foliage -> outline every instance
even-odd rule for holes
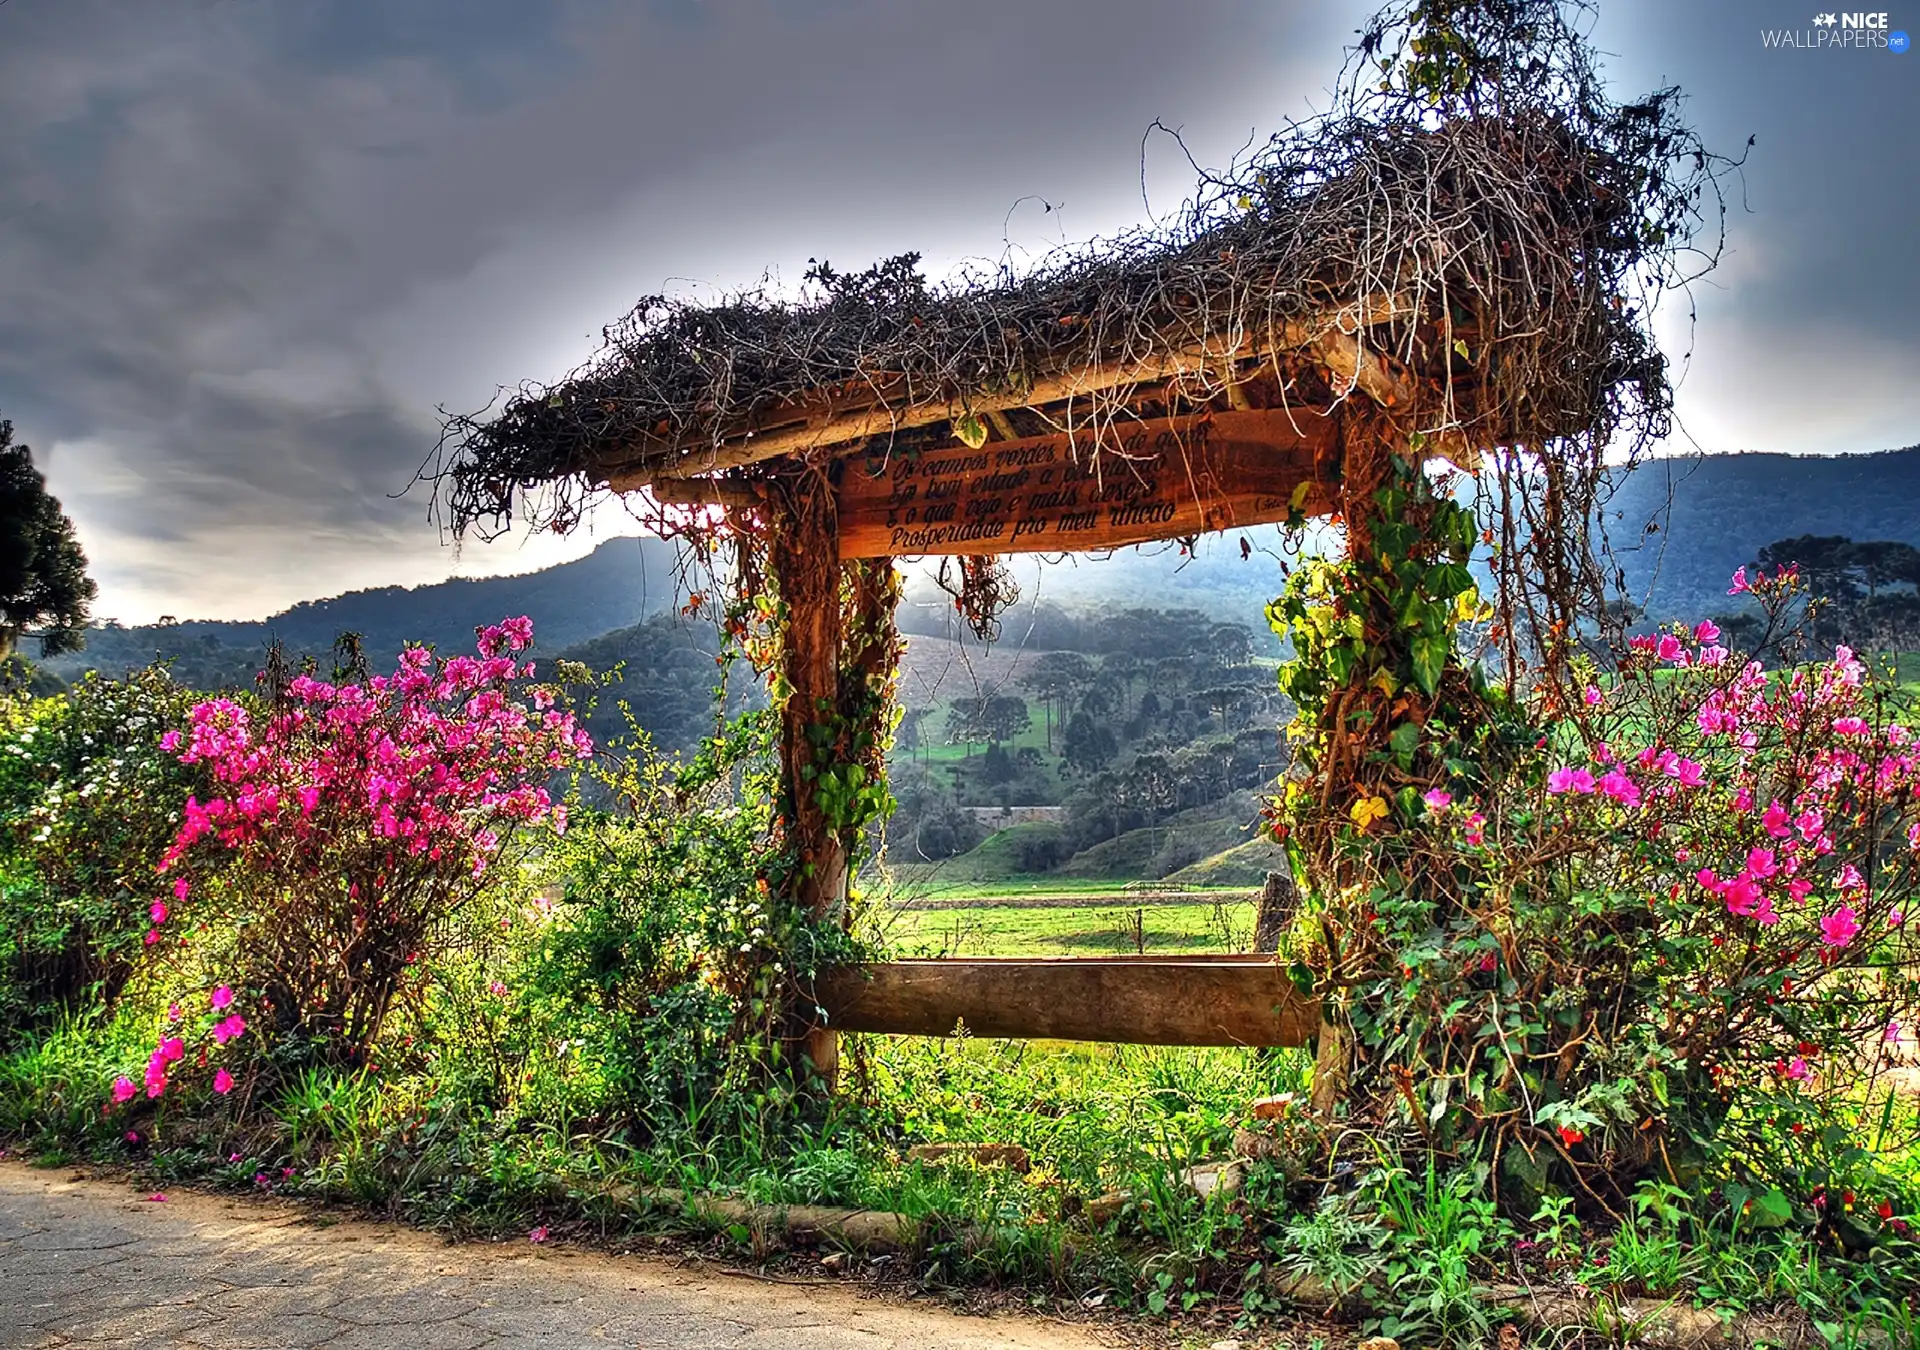
[[[1448,1150],[1491,1139],[1508,1197],[1529,1206],[1548,1184],[1568,1184],[1608,1213],[1648,1174],[1689,1186],[1717,1168],[1761,1188],[1793,1182],[1796,1212],[1815,1217],[1805,1175],[1743,1145],[1743,1126],[1757,1116],[1817,1128],[1881,1072],[1920,1003],[1920,954],[1907,919],[1919,879],[1912,710],[1843,646],[1831,661],[1776,674],[1729,658],[1714,624],[1636,639],[1609,680],[1597,674],[1571,707],[1544,684],[1530,713],[1541,733],[1528,744],[1510,735],[1503,756],[1461,754],[1424,727],[1406,739],[1407,761],[1430,763],[1438,778],[1355,800],[1316,874],[1345,888],[1321,891],[1316,969],[1327,988],[1352,991],[1342,1004],[1359,1041],[1355,1109]],[[1749,580],[1735,582],[1777,620],[1797,594],[1793,576]],[[1305,680],[1342,653],[1304,643],[1295,682],[1306,716],[1317,694]],[[1290,820],[1330,828],[1296,794]],[[1351,633],[1334,623],[1294,631]]]
[[[141,955],[155,868],[178,826],[177,803],[204,781],[205,775],[159,750],[160,733],[184,722],[193,697],[160,668],[150,668],[118,681],[88,675],[65,693],[48,697],[12,697],[0,706],[0,932],[0,1029],[44,1020],[62,1010],[112,1003]]]
[[[70,520],[47,490],[44,477],[33,465],[30,448],[13,442],[12,423],[0,419],[0,655],[9,654],[24,634],[37,633],[43,657],[80,647],[96,588],[86,573],[86,561]]]
[[[555,703],[552,687],[535,686],[524,703],[514,696],[513,682],[532,677],[516,657],[532,640],[532,624],[523,617],[481,630],[477,657],[437,658],[424,648],[407,649],[394,674],[333,684],[302,674],[264,708],[219,697],[193,708],[189,737],[171,730],[162,743],[188,765],[204,765],[217,796],[186,798],[183,823],[160,865],[174,880],[154,908],[154,934],[213,911],[234,927],[231,971],[269,1046],[288,1064],[309,1057],[331,1066],[363,1063],[395,998],[418,984],[416,965],[446,938],[450,917],[491,884],[516,827],[545,820],[564,832],[566,813],[544,786],[550,776],[592,753],[591,741]]]
[[[574,1104],[599,1118],[631,1127],[636,1141],[666,1135],[778,1130],[789,1125],[797,1072],[779,1035],[794,1000],[819,969],[852,953],[836,923],[819,924],[782,896],[783,859],[773,827],[774,768],[770,751],[771,715],[757,712],[736,721],[684,765],[661,759],[636,738],[638,752],[612,767],[596,766],[621,810],[584,816],[554,849],[548,865],[564,889],[538,924],[538,942],[523,956],[513,985],[527,1026],[558,1031],[593,1090]]]

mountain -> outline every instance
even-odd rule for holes
[[[179,679],[201,688],[250,683],[268,641],[277,636],[291,654],[325,654],[340,631],[358,632],[376,665],[391,660],[406,641],[427,641],[446,651],[466,648],[476,626],[521,613],[534,617],[542,651],[550,654],[630,627],[679,604],[675,546],[649,537],[607,540],[586,558],[529,574],[367,590],[301,604],[264,620],[94,628],[85,651],[42,663],[49,672],[69,680],[87,667],[118,673],[162,657],[173,659]],[[1655,621],[1727,611],[1726,578],[1770,542],[1808,533],[1920,544],[1920,447],[1871,454],[1838,456],[1741,454],[1653,460],[1620,477],[1607,505],[1606,526],[1632,595]],[[1189,609],[1249,626],[1267,651],[1263,612],[1283,582],[1282,562],[1291,560],[1280,529],[1269,526],[1202,538],[1192,555],[1169,543],[1044,563],[1031,554],[1008,560],[1022,600],[1003,616],[1003,643],[1036,647],[1064,612]],[[955,636],[953,603],[934,583],[938,563],[911,565],[901,626],[924,635]],[[672,678],[689,684],[698,661],[689,635],[656,633],[685,668]],[[1309,535],[1308,550],[1335,546],[1325,530]],[[630,659],[635,633],[613,646]]]
[[[277,637],[291,656],[327,653],[340,632],[357,632],[375,667],[391,662],[407,642],[429,642],[444,652],[469,649],[476,627],[523,613],[534,618],[540,651],[551,653],[640,621],[680,602],[675,546],[656,538],[633,537],[608,540],[582,559],[523,575],[457,579],[414,587],[386,587],[304,602],[264,620],[243,622],[195,620],[159,625],[90,628],[85,651],[43,661],[42,666],[67,680],[92,667],[117,675],[160,658],[174,660],[177,677],[199,689],[251,683],[269,641]]]
[[[1606,504],[1604,524],[1632,599],[1644,606],[1648,620],[1693,619],[1728,611],[1727,578],[1771,542],[1807,534],[1920,543],[1920,446],[1877,453],[1826,456],[1749,453],[1656,459],[1620,475]],[[1030,556],[1009,562],[1023,599],[1002,621],[1005,641],[1018,640],[1037,608],[1190,608],[1264,632],[1263,609],[1284,584],[1280,562],[1293,561],[1278,527],[1268,526],[1203,537],[1191,557],[1171,543],[1118,550],[1108,558],[1082,557],[1039,568]],[[914,612],[903,626],[936,634],[951,628],[952,603],[931,581],[931,569],[918,569],[909,578],[908,601]],[[1306,552],[1337,548],[1329,532],[1309,533]]]
[[[1650,461],[1624,476],[1608,505],[1607,526],[1633,596],[1651,621],[1695,620],[1733,607],[1726,594],[1728,577],[1769,543],[1803,535],[1843,535],[1858,541],[1894,541],[1920,546],[1920,446],[1878,453],[1826,456],[1751,453]]]

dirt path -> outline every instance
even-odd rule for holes
[[[448,1242],[415,1230],[342,1220],[295,1206],[170,1190],[160,1202],[118,1184],[0,1162],[0,1347],[11,1350],[107,1345],[213,1350],[566,1350],[570,1347],[643,1347],[647,1350],[888,1350],[892,1347],[964,1350],[1091,1350],[1100,1343],[1083,1329],[1035,1320],[969,1317],[913,1306],[894,1306],[835,1285],[796,1287],[685,1269],[654,1260],[529,1245]]]

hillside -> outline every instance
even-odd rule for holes
[[[44,661],[45,668],[68,680],[90,667],[117,674],[160,658],[174,660],[176,675],[191,686],[206,688],[249,684],[268,642],[277,636],[291,655],[325,654],[341,631],[357,632],[375,665],[390,661],[407,642],[426,642],[448,651],[468,648],[477,626],[522,613],[534,617],[541,651],[550,653],[637,622],[678,602],[674,547],[662,541],[645,537],[608,540],[585,558],[527,574],[486,578],[456,578],[430,585],[371,589],[301,603],[265,619],[248,622],[190,620],[163,625],[89,629],[85,651]]]
[[[1654,461],[1628,475],[1610,502],[1608,524],[1634,596],[1643,599],[1649,619],[1695,618],[1728,609],[1727,577],[1772,541],[1808,534],[1920,544],[1920,447],[1871,454],[1832,456],[1741,454]]]
[[[248,683],[270,638],[277,636],[292,653],[324,653],[341,630],[358,632],[375,661],[390,659],[406,641],[426,641],[445,649],[464,647],[477,625],[522,612],[535,618],[542,650],[551,653],[634,625],[678,602],[674,547],[658,539],[624,538],[606,541],[584,559],[523,575],[374,589],[309,601],[257,622],[200,621],[89,630],[87,650],[43,663],[48,671],[66,680],[91,667],[118,673],[161,657],[173,659],[180,679],[200,687]],[[1809,532],[1920,544],[1920,447],[1866,455],[1828,456],[1741,454],[1652,461],[1624,477],[1609,503],[1607,525],[1630,588],[1654,619],[1708,614],[1726,609],[1726,577],[1768,542]],[[931,702],[1003,683],[1016,666],[1016,651],[1100,650],[1098,632],[1128,608],[1188,609],[1249,626],[1262,653],[1275,652],[1262,612],[1280,585],[1281,531],[1273,526],[1203,538],[1192,556],[1164,545],[1043,563],[1030,556],[1010,560],[1023,599],[1004,619],[1004,643],[983,651],[977,643],[936,641],[909,655],[909,702]],[[923,563],[910,568],[902,627],[927,638],[952,636],[952,606]]]
[[[1730,573],[1772,541],[1812,533],[1920,544],[1920,451],[1920,446],[1871,454],[1827,456],[1749,453],[1652,460],[1623,477],[1608,505],[1605,524],[1631,591],[1655,620],[1725,611]],[[1020,637],[1035,610],[1141,605],[1195,608],[1263,630],[1263,610],[1279,589],[1282,531],[1270,526],[1202,538],[1194,556],[1183,556],[1173,546],[1121,550],[1106,558],[1072,558],[1039,571],[1033,559],[1015,558],[1010,565],[1023,593],[1022,606],[1004,622],[1008,639]],[[919,606],[920,631],[938,631],[952,607],[925,579],[909,581],[909,600]]]

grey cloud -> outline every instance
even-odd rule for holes
[[[391,501],[433,441],[433,405],[477,406],[498,383],[557,376],[590,353],[597,330],[648,289],[748,283],[770,264],[791,277],[810,254],[847,264],[917,248],[937,267],[999,252],[1008,210],[1029,193],[1066,207],[1014,211],[1010,239],[1033,248],[1138,222],[1140,134],[1156,116],[1185,127],[1203,161],[1307,108],[1367,5],[1277,7],[1259,0],[913,3],[885,0],[621,4],[608,0],[13,0],[0,6],[0,410],[45,454],[101,573],[109,612],[253,613],[347,585],[436,578],[451,566],[417,496]],[[1719,145],[1763,134],[1749,179],[1759,216],[1736,216],[1729,290],[1703,289],[1702,364],[1686,398],[1722,410],[1729,437],[1756,423],[1740,406],[1741,352],[1793,350],[1815,375],[1851,346],[1911,351],[1917,282],[1901,258],[1916,176],[1911,142],[1838,143],[1831,128],[1910,115],[1920,65],[1850,80],[1745,52],[1751,9],[1735,0],[1685,7],[1641,1],[1610,6],[1602,32],[1627,87],[1678,77]],[[1867,434],[1866,423],[1795,418],[1770,374],[1765,422],[1784,438]],[[529,567],[558,555],[549,541],[467,553],[469,569]],[[1152,155],[1155,201],[1169,205],[1185,170],[1167,145]],[[1890,394],[1871,426],[1895,426],[1914,404]]]

